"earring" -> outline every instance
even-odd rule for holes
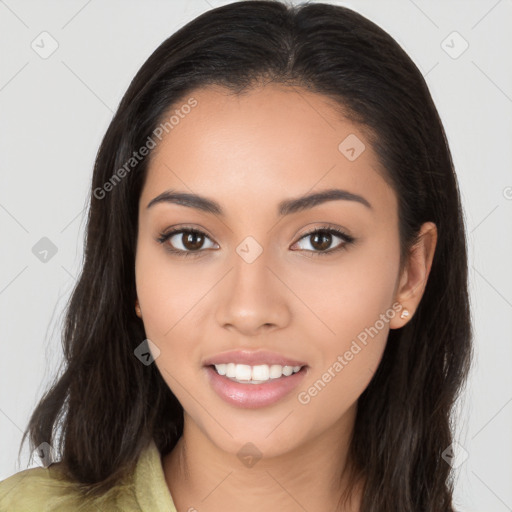
[[[138,302],[137,300],[135,307],[135,309],[137,316],[141,317],[141,311],[140,307],[138,303]]]
[[[406,309],[404,309],[400,316],[401,319],[405,318],[409,316],[409,311]]]

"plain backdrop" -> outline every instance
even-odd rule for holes
[[[228,2],[209,0],[170,1],[7,1],[0,1],[0,41],[2,59],[0,69],[0,167],[1,171],[0,200],[1,254],[0,277],[0,479],[38,463],[29,463],[28,443],[22,452],[20,466],[17,462],[19,444],[30,414],[62,358],[60,339],[64,307],[77,277],[82,257],[87,195],[96,151],[118,104],[135,73],[158,45],[176,30],[201,13]],[[354,9],[381,26],[399,42],[424,74],[448,134],[462,196],[468,234],[471,298],[475,337],[475,362],[467,388],[459,404],[458,442],[467,458],[457,467],[456,500],[460,511],[503,512],[512,510],[512,285],[512,71],[510,56],[512,48],[512,1],[355,0],[334,2]],[[41,260],[40,248],[50,251]]]

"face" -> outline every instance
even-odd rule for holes
[[[234,454],[250,441],[268,457],[288,452],[327,432],[341,428],[353,417],[357,401],[374,374],[381,359],[391,324],[399,315],[393,307],[399,278],[399,239],[396,195],[383,178],[377,158],[360,128],[336,114],[332,105],[323,96],[272,85],[236,97],[219,88],[200,89],[191,94],[198,104],[179,119],[154,150],[139,204],[139,227],[136,256],[136,289],[147,336],[158,350],[155,362],[162,376],[185,410],[185,420],[221,449]],[[230,351],[240,351],[253,379],[267,378],[262,363],[294,362],[303,368],[296,374],[275,378],[260,384],[238,383],[214,370],[207,362],[238,362]],[[219,211],[205,211],[192,205],[163,199],[162,193],[169,191],[197,195],[215,202]],[[297,207],[280,208],[286,202],[334,189],[351,193]],[[240,379],[246,368],[232,367]]]

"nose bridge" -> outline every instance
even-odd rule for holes
[[[286,322],[289,313],[286,304],[285,292],[283,285],[270,269],[274,266],[272,262],[273,256],[270,250],[261,244],[252,236],[248,236],[237,245],[231,259],[231,265],[232,269],[227,278],[222,299],[217,311],[219,322],[224,325],[229,324],[248,331],[258,328],[262,325],[270,324],[282,326]]]
[[[254,236],[247,236],[235,249],[235,253],[232,258],[233,270],[231,278],[232,296],[237,295],[245,300],[253,300],[253,295],[256,299],[262,295],[271,295],[269,288],[273,288],[271,281],[273,276],[269,269],[272,264],[272,258],[271,251],[258,242]]]

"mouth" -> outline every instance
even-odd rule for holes
[[[291,393],[302,381],[307,373],[309,367],[305,365],[280,365],[276,364],[270,365],[265,364],[250,366],[252,365],[229,363],[219,363],[205,366],[209,383],[220,398],[229,404],[240,408],[253,409],[268,406],[279,402]]]

